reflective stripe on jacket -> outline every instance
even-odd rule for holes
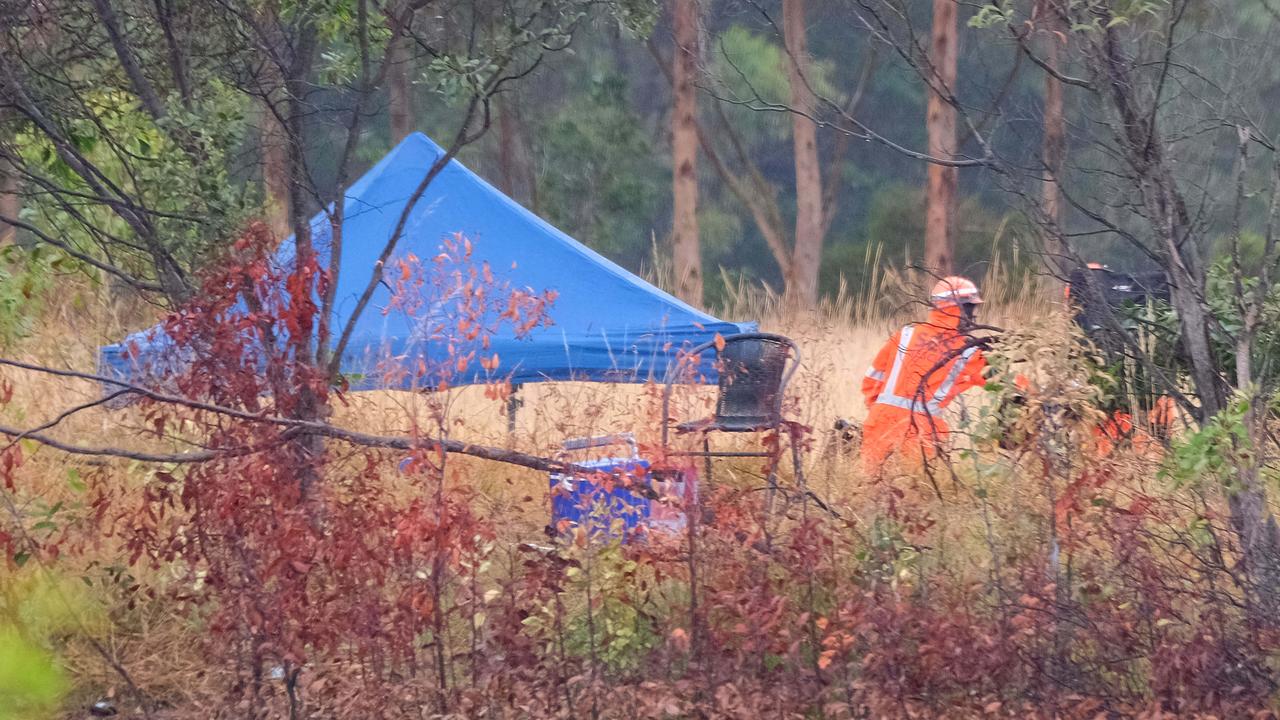
[[[862,390],[867,406],[873,410],[878,406],[886,406],[913,413],[939,415],[956,396],[970,388],[982,385],[985,359],[977,347],[965,348],[966,336],[959,332],[959,312],[953,309],[932,310],[927,321],[906,326],[893,334],[878,354],[863,379]]]

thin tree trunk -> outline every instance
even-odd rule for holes
[[[1061,29],[1061,20],[1053,0],[1045,0],[1042,10],[1045,15],[1045,30],[1044,64],[1051,71],[1045,73],[1042,152],[1045,173],[1042,188],[1042,203],[1046,221],[1044,249],[1046,256],[1046,267],[1050,277],[1065,278],[1069,270],[1066,266],[1066,249],[1062,239],[1063,201],[1060,180],[1065,153],[1065,121],[1063,99],[1063,84],[1053,75],[1060,70],[1061,55],[1060,48],[1066,36]]]
[[[21,179],[17,169],[12,166],[8,160],[0,159],[0,218],[18,218],[22,205],[21,192]],[[0,219],[0,248],[16,242],[17,228]]]
[[[1273,628],[1280,624],[1277,614],[1280,610],[1280,528],[1269,508],[1262,471],[1265,460],[1263,423],[1265,414],[1256,413],[1256,405],[1251,405],[1241,421],[1247,431],[1248,446],[1241,448],[1244,459],[1237,468],[1238,488],[1231,488],[1228,502],[1234,528],[1239,538],[1246,572],[1252,581],[1255,602],[1251,604],[1251,620],[1259,627]],[[1255,386],[1249,384],[1242,386],[1248,391],[1253,391]],[[1246,355],[1252,348],[1242,347]]]
[[[824,218],[822,175],[817,146],[817,126],[813,118],[817,104],[810,86],[810,61],[807,48],[806,9],[804,0],[783,0],[784,34],[789,56],[788,75],[793,112],[792,117],[797,210],[795,228],[792,286],[787,287],[789,296],[806,306],[815,306],[818,296],[818,279],[822,253]]]
[[[499,187],[504,193],[524,206],[533,209],[533,175],[529,153],[518,107],[519,96],[514,93],[507,93],[495,99],[498,125],[499,163]]]
[[[410,69],[411,70],[410,38],[402,37],[392,42],[388,50],[390,54],[388,72],[388,93],[391,136],[393,143],[398,143],[413,131],[414,123],[412,104]]]
[[[790,285],[792,256],[781,214],[777,207],[776,192],[764,179],[743,148],[742,142],[726,118],[720,105],[715,103],[714,108],[719,118],[719,126],[712,128],[699,122],[697,126],[698,141],[703,155],[728,189],[750,212],[775,261],[784,280]],[[743,170],[740,174],[733,171],[717,150],[713,137],[727,137],[736,157]],[[660,71],[669,83],[673,83],[673,71],[651,40],[646,44]]]
[[[279,119],[270,107],[264,107],[260,127],[260,137],[266,221],[278,241],[291,234],[290,183],[289,140],[288,135]],[[276,107],[283,110],[283,103]]]
[[[299,29],[294,43],[292,60],[284,76],[286,146],[289,168],[288,182],[289,216],[292,227],[296,261],[295,273],[300,274],[308,293],[315,283],[314,272],[315,253],[310,222],[305,203],[312,190],[306,166],[306,117],[309,110],[307,83],[317,47],[317,29],[309,23]],[[302,503],[311,508],[313,522],[318,528],[320,520],[313,506],[314,488],[321,478],[318,469],[320,459],[324,452],[324,439],[317,434],[302,437],[298,444],[300,469],[299,490]],[[290,342],[295,359],[302,364],[311,364],[324,355],[315,346],[316,316],[300,312]],[[316,420],[326,416],[325,400],[310,383],[303,382],[296,388],[297,398],[293,416],[303,420]]]
[[[166,115],[166,110],[155,89],[142,70],[138,60],[125,35],[125,30],[109,0],[93,0],[93,4],[124,71],[133,90],[138,96],[147,112],[157,121]]]
[[[154,0],[157,17],[165,38],[169,65],[175,86],[185,107],[190,110],[192,100],[192,93],[183,44],[178,37],[174,23],[172,0]]]
[[[509,197],[516,199],[515,163],[516,145],[514,122],[511,110],[505,98],[495,98],[494,104],[496,110],[498,129],[498,160],[499,170],[498,185],[500,190]]]
[[[1171,302],[1178,317],[1182,345],[1190,361],[1190,371],[1200,402],[1197,419],[1203,423],[1227,407],[1227,397],[1209,336],[1210,325],[1207,307],[1200,300],[1205,284],[1205,272],[1195,243],[1186,241],[1191,236],[1192,219],[1166,157],[1166,149],[1156,123],[1140,110],[1141,106],[1114,28],[1109,26],[1091,49],[1096,73],[1105,80],[1123,142],[1122,149],[1137,174],[1134,180],[1144,204],[1145,217],[1151,228],[1158,253],[1171,284]]]
[[[840,205],[840,184],[839,179],[846,170],[845,161],[853,136],[848,133],[838,133],[833,148],[828,158],[823,190],[823,223],[821,233],[824,241],[838,213]],[[877,48],[873,44],[865,54],[858,81],[841,113],[846,118],[854,118],[858,115],[868,87],[875,73],[877,62]]]
[[[263,97],[259,134],[261,164],[266,223],[278,241],[292,233],[292,218],[290,202],[290,186],[289,135],[284,124],[289,105],[285,97],[284,82],[280,67],[274,59],[266,59],[263,65],[259,82]]]
[[[674,110],[672,118],[673,194],[673,257],[677,295],[686,301],[696,305],[702,302],[703,282],[697,214],[698,202],[698,137],[696,88],[694,82],[698,66],[698,24],[700,20],[699,0],[673,0],[673,18],[675,42],[673,69]]]
[[[1237,467],[1238,488],[1233,489],[1229,498],[1231,516],[1241,543],[1247,572],[1252,579],[1257,601],[1251,613],[1255,624],[1272,629],[1280,623],[1280,544],[1280,528],[1268,505],[1265,480],[1262,474],[1266,462],[1265,435],[1266,412],[1259,413],[1257,409],[1256,385],[1252,381],[1251,354],[1253,350],[1253,337],[1242,338],[1237,351],[1237,371],[1241,388],[1250,394],[1251,404],[1241,421],[1247,432],[1248,444]]]
[[[314,254],[310,221],[305,202],[312,192],[309,174],[306,168],[306,121],[308,106],[306,79],[309,75],[317,43],[317,31],[311,24],[302,28],[296,41],[292,62],[284,79],[285,103],[285,129],[287,133],[286,145],[289,168],[288,198],[298,268],[302,269],[312,262]],[[313,356],[310,320],[304,320],[302,330],[294,339],[296,356],[303,362],[310,362]]]
[[[1242,230],[1242,214],[1248,199],[1246,188],[1248,153],[1252,139],[1251,131],[1238,126],[1239,151],[1236,178],[1236,198],[1233,223],[1232,261],[1237,275],[1234,285],[1235,302],[1241,307],[1242,322],[1237,334],[1235,352],[1235,385],[1249,403],[1240,421],[1247,433],[1237,466],[1238,487],[1232,489],[1229,505],[1242,546],[1246,569],[1253,581],[1257,601],[1252,609],[1253,621],[1262,627],[1275,627],[1280,606],[1280,529],[1268,507],[1264,468],[1268,465],[1266,430],[1269,414],[1264,395],[1256,378],[1253,360],[1264,300],[1246,292],[1243,276],[1247,271],[1242,267],[1239,247]],[[1273,252],[1266,252],[1258,276],[1263,287],[1270,286],[1268,265],[1274,258]],[[1270,228],[1275,216],[1280,190],[1278,185],[1274,190],[1268,220],[1268,237],[1273,237]],[[1272,250],[1271,241],[1266,239],[1267,251]],[[1259,402],[1264,409],[1259,413]]]
[[[956,113],[947,96],[953,94],[956,80],[958,51],[957,21],[958,17],[956,0],[934,0],[931,49],[931,62],[934,72],[931,82],[932,88],[928,98],[926,126],[929,155],[940,158],[952,158],[956,151]],[[958,176],[957,168],[930,163],[927,173],[925,248],[924,261],[927,272],[946,276],[953,271],[955,242],[954,221]]]
[[[534,157],[534,152],[529,132],[529,126],[525,121],[522,109],[517,105],[514,109],[518,142],[518,167],[522,173],[523,182],[528,194],[527,201],[527,206],[535,215],[539,213],[538,175]]]

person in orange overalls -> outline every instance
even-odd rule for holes
[[[925,322],[910,324],[895,332],[879,352],[862,382],[862,390],[869,412],[863,425],[862,458],[864,469],[871,474],[879,474],[890,457],[913,464],[936,456],[950,430],[941,414],[956,396],[967,390],[984,384],[985,359],[977,347],[967,346],[967,329],[973,325],[976,306],[983,302],[977,286],[967,278],[952,276],[940,280],[929,295],[931,309]]]
[[[1094,428],[1095,450],[1097,458],[1105,458],[1115,453],[1117,449],[1126,445],[1141,455],[1159,454],[1163,449],[1162,442],[1168,442],[1176,415],[1176,406],[1169,396],[1161,396],[1155,400],[1153,406],[1146,416],[1148,426],[1144,428],[1135,426],[1133,416],[1121,409],[1116,410],[1103,422]]]

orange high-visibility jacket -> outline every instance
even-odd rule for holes
[[[1147,428],[1136,427],[1133,418],[1128,412],[1115,411],[1106,421],[1094,428],[1095,451],[1098,458],[1103,458],[1111,455],[1126,441],[1133,450],[1140,455],[1159,454],[1164,449],[1160,442],[1169,438],[1176,415],[1176,406],[1169,396],[1162,396],[1157,399],[1152,408],[1147,414]]]
[[[966,336],[959,331],[960,311],[957,307],[933,309],[925,322],[908,325],[893,334],[877,355],[863,380],[862,390],[869,412],[863,427],[862,455],[864,466],[869,472],[877,472],[889,458],[896,455],[907,461],[931,457],[950,429],[941,416],[945,409],[960,393],[984,383],[985,358],[977,347],[964,348]]]

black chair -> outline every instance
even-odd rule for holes
[[[765,333],[745,333],[726,337],[691,348],[688,356],[701,358],[704,353],[715,351],[718,371],[718,393],[714,415],[705,419],[675,424],[677,434],[702,433],[702,451],[672,451],[669,446],[671,421],[670,402],[674,385],[689,368],[678,363],[668,368],[664,387],[662,445],[666,457],[703,457],[707,481],[711,479],[711,458],[772,458],[769,486],[775,487],[777,460],[781,451],[781,442],[771,451],[712,451],[708,435],[713,432],[740,433],[770,431],[783,426],[782,405],[785,389],[800,363],[800,353],[794,341],[784,336]],[[792,447],[798,482],[802,484],[799,454],[793,437]]]
[[[784,391],[798,364],[799,354],[794,342],[783,336],[760,333],[733,335],[723,338],[723,348],[717,352],[718,373],[718,394],[714,417],[676,425],[677,432],[712,431],[739,433],[773,429],[781,423],[781,408]],[[664,412],[668,411],[670,394],[678,371],[668,371],[664,399]],[[696,357],[717,347],[717,342],[710,342],[692,349],[689,354]]]

